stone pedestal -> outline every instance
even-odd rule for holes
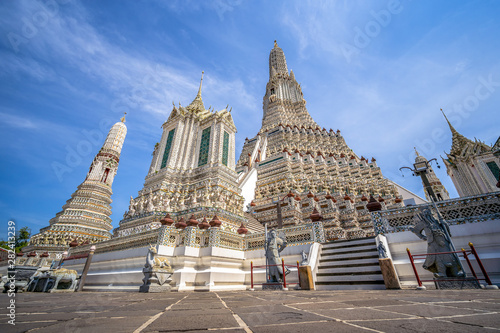
[[[481,289],[481,286],[477,279],[470,277],[464,278],[444,278],[434,279],[434,282],[437,289]]]
[[[399,279],[394,266],[392,262],[392,259],[388,258],[380,258],[379,263],[384,280],[385,285],[386,289],[401,289],[401,287]]]
[[[158,268],[152,267],[154,268],[148,267],[150,268],[143,268],[144,277],[143,280],[144,285],[140,286],[139,292],[145,292],[156,293],[169,292],[171,289],[170,282],[172,281],[171,277],[173,273],[171,269]]]
[[[300,266],[299,268],[300,284],[300,288],[303,290],[314,290],[314,283],[313,281],[311,267],[309,266]]]
[[[282,283],[277,282],[275,283],[264,283],[262,286],[262,290],[288,290],[284,288]]]

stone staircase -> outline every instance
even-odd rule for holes
[[[348,290],[361,289],[368,290],[385,289],[383,278],[378,261],[378,252],[376,246],[375,237],[341,241],[336,241],[322,244],[316,283],[316,290]]]

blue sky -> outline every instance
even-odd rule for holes
[[[203,97],[205,105],[221,110],[229,103],[238,130],[236,153],[237,159],[245,137],[253,137],[261,127],[262,101],[268,77],[268,55],[275,39],[285,52],[288,64],[302,86],[308,110],[317,123],[326,128],[340,129],[350,147],[359,155],[376,158],[385,176],[423,196],[420,180],[407,174],[402,178],[398,167],[412,164],[414,145],[428,158],[443,156],[451,144],[451,133],[438,109],[443,108],[458,131],[463,135],[493,144],[499,136],[500,104],[500,3],[496,1],[258,1],[227,0],[207,1],[45,1],[2,1],[0,28],[0,152],[2,159],[0,186],[0,219],[5,222],[14,218],[19,228],[26,225],[35,233],[53,217],[82,181],[109,128],[126,110],[128,131],[113,188],[113,224],[115,228],[128,205],[128,198],[142,188],[154,145],[161,137],[161,124],[169,117],[172,101],[186,105],[196,96],[201,70],[205,71]],[[458,196],[443,167],[436,172],[453,197]],[[0,237],[5,239],[7,228],[3,222]]]

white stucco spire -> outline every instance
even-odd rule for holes
[[[274,48],[271,50],[269,58],[269,70],[270,78],[274,77],[273,76],[272,74],[272,70],[273,66],[276,71],[276,73],[283,74],[287,74],[288,76],[288,72],[286,60],[283,50],[279,47],[276,41],[274,41]]]
[[[118,154],[119,157],[127,132],[127,128],[125,124],[125,116],[120,119],[120,121],[114,124],[110,130],[103,145],[101,150],[108,149],[112,150]]]

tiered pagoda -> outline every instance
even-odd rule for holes
[[[246,220],[243,214],[243,198],[238,187],[235,169],[235,135],[236,129],[231,114],[231,110],[225,109],[218,111],[204,108],[201,93],[203,76],[197,95],[193,101],[186,107],[174,105],[167,121],[162,125],[163,133],[160,142],[156,143],[149,171],[145,179],[144,187],[139,191],[138,196],[130,198],[129,210],[125,214],[118,228],[114,229],[114,237],[120,237],[136,234],[160,227],[162,218],[167,214],[182,227],[186,221],[193,225],[205,219],[212,220],[216,214],[223,230],[236,231]]]
[[[112,183],[117,172],[121,151],[127,132],[127,128],[125,124],[125,116],[120,121],[113,125],[108,134],[102,147],[94,159],[84,181],[72,195],[56,216],[49,221],[50,226],[40,229],[39,233],[32,236],[28,245],[22,250],[33,254],[62,252],[68,249],[70,244],[77,245],[95,243],[110,239],[112,227],[111,220],[111,207]]]
[[[289,72],[283,50],[275,43],[269,57],[269,80],[263,100],[263,117],[261,130],[251,139],[246,139],[239,159],[236,166],[239,184],[245,196],[245,201],[255,219],[272,227],[278,225],[278,210],[284,227],[310,222],[310,217],[315,207],[322,219],[329,240],[373,236],[371,217],[366,207],[370,194],[380,201],[384,209],[402,206],[402,198],[394,185],[384,177],[374,158],[369,159],[354,153],[346,143],[339,130],[321,128],[308,113],[300,84],[296,80],[293,71]]]

